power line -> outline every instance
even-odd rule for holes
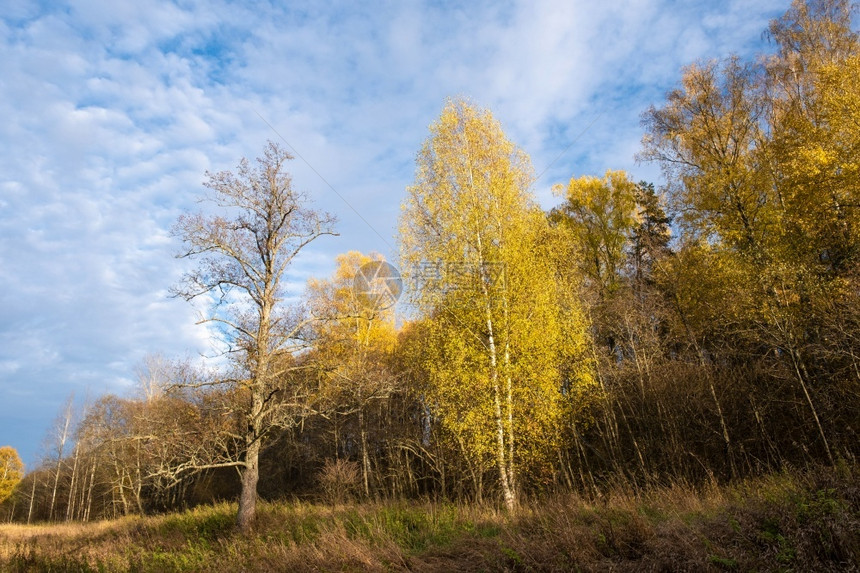
[[[351,205],[305,158],[266,120],[260,113],[255,110],[257,116],[291,149],[295,156],[302,160],[345,204],[386,244],[390,249],[394,250],[393,246],[360,214],[358,210]]]
[[[332,191],[393,251],[393,246],[372,226],[351,203],[328,182],[316,168],[307,161],[295,147],[291,145],[277,129],[258,112],[255,109],[255,114],[291,149],[295,156],[302,160],[325,184]],[[604,112],[600,112],[565,148],[535,177],[535,182],[539,180],[567,151],[582,138],[599,119],[603,116]]]
[[[603,116],[604,112],[601,112],[571,141],[569,145],[556,156],[540,173],[535,179],[535,182],[539,180],[553,164],[559,160],[587,131]]]

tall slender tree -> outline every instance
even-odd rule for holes
[[[449,101],[418,154],[415,182],[408,190],[401,221],[402,261],[415,280],[415,300],[430,323],[431,340],[425,356],[429,382],[428,397],[448,431],[453,433],[479,472],[489,461],[498,473],[499,489],[508,508],[515,506],[522,473],[535,479],[557,439],[562,411],[561,361],[581,350],[585,323],[574,302],[561,314],[552,255],[554,236],[528,190],[532,180],[529,157],[508,140],[493,114],[461,99]]]
[[[49,438],[52,442],[51,446],[54,450],[56,457],[56,465],[54,469],[54,477],[48,519],[53,519],[54,512],[59,484],[63,466],[67,460],[63,459],[68,443],[72,438],[74,410],[74,395],[72,394],[67,399],[62,411],[58,416],[54,423],[54,427]]]

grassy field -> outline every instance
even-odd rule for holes
[[[243,536],[234,531],[235,504],[220,504],[169,515],[126,518],[89,524],[0,525],[0,571],[395,571],[853,571],[860,562],[860,490],[857,467],[843,466],[837,469],[784,473],[731,486],[700,489],[678,486],[656,487],[639,495],[619,487],[595,501],[573,495],[557,496],[525,504],[513,515],[495,508],[443,503],[394,502],[335,505],[286,502],[262,503],[254,532]]]

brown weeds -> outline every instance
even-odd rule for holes
[[[301,502],[261,503],[257,524],[248,535],[234,531],[235,508],[228,503],[164,516],[132,517],[89,524],[0,525],[0,571],[98,570],[111,571],[482,571],[701,571],[786,570],[855,571],[860,557],[860,494],[855,467],[835,469],[822,469],[773,475],[733,486],[696,488],[681,483],[642,491],[618,487],[590,500],[571,493],[525,503],[513,514],[490,506],[405,502],[323,505]]]

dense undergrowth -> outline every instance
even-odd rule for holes
[[[290,501],[261,504],[253,532],[244,536],[235,531],[235,505],[225,503],[162,516],[132,517],[88,524],[0,525],[0,571],[430,571],[708,571],[856,571],[860,562],[860,490],[857,466],[843,465],[839,467],[780,473],[729,486],[697,488],[677,484],[636,492],[617,487],[592,500],[575,495],[558,495],[523,504],[514,514],[493,507],[425,502],[372,502],[332,505]]]

